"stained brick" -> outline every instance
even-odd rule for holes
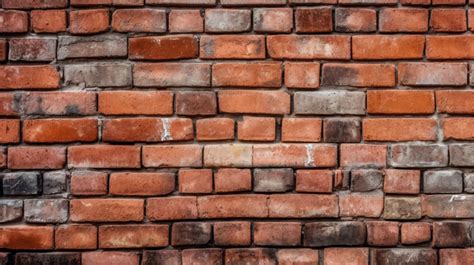
[[[166,13],[164,10],[146,9],[118,9],[113,13],[112,18],[111,26],[114,31],[121,32],[145,32],[160,33],[166,31]]]
[[[335,30],[339,32],[371,32],[375,31],[377,26],[376,11],[372,9],[356,8],[337,8],[335,11]]]
[[[327,7],[320,8],[297,8],[295,11],[295,16],[296,32],[301,33],[309,33],[328,32],[332,32],[333,26],[332,9]]]
[[[74,222],[119,222],[142,221],[144,216],[144,201],[140,199],[98,199],[74,199],[70,201],[70,219]]]
[[[181,86],[202,87],[210,85],[210,65],[201,63],[159,63],[155,64],[135,64],[133,70],[133,78],[135,86],[144,87],[170,87]]]
[[[114,63],[103,63],[99,64],[91,64],[67,65],[64,69],[64,77],[66,84],[71,86],[92,87],[119,87],[130,86],[132,82],[131,71],[131,65]]]
[[[293,28],[293,9],[287,8],[257,8],[253,10],[253,28],[256,32],[285,33],[291,32]]]
[[[125,57],[127,56],[127,37],[122,35],[114,34],[103,34],[105,35],[92,36],[88,37],[82,36],[58,36],[58,46],[57,59],[60,60],[80,58],[102,58]]]
[[[146,224],[144,225],[114,225],[100,226],[98,239],[100,248],[135,248],[158,247],[164,247],[168,245],[169,239],[169,230],[168,225],[160,225]]]
[[[364,244],[366,240],[366,227],[364,223],[360,222],[317,222],[313,223],[306,223],[304,229],[304,245],[312,247],[322,247],[335,245],[346,246],[355,246]]]
[[[342,114],[363,115],[365,112],[365,95],[363,92],[353,91],[319,91],[317,92],[298,92],[294,93],[294,110],[296,114],[310,114],[329,115]]]
[[[79,146],[72,146],[68,148],[68,166],[72,168],[136,168],[140,167],[140,147],[119,145],[81,145]]]
[[[251,227],[250,222],[218,222],[214,224],[214,241],[217,246],[246,246],[250,245],[251,239]]]
[[[0,13],[1,22],[0,23],[0,33],[22,33],[27,32],[29,28],[28,19],[28,13],[27,13],[23,11],[16,11],[2,10]]]
[[[205,13],[205,32],[242,32],[250,30],[251,24],[251,10],[227,9],[207,9]]]
[[[396,167],[408,167],[412,168],[421,167],[442,167],[448,165],[448,150],[447,146],[439,144],[398,144],[390,146],[389,151],[388,161],[391,166]]]
[[[269,210],[269,217],[274,218],[313,218],[338,217],[338,204],[336,195],[327,195],[305,194],[283,194],[281,195],[270,195],[268,204]]]
[[[53,61],[56,57],[56,38],[15,38],[9,40],[9,54],[8,59],[11,61],[26,61],[30,62],[35,61],[43,61],[48,62]]]
[[[352,64],[331,63],[323,65],[322,78],[322,84],[332,86],[342,86],[365,87],[386,87],[395,86],[395,69],[393,65],[389,64]]]
[[[467,64],[463,63],[399,63],[398,72],[399,83],[403,85],[424,86],[434,86],[438,85],[455,86],[467,85]],[[427,44],[428,57],[431,57],[429,49],[430,45],[429,38]]]

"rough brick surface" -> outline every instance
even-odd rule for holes
[[[474,265],[474,17],[474,0],[67,0],[0,0],[0,265],[60,264],[69,265],[296,265],[383,264]]]

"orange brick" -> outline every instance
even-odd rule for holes
[[[169,31],[173,33],[184,33],[199,32],[203,32],[204,28],[204,20],[201,14],[200,10],[188,10],[172,9],[169,15]]]
[[[143,225],[115,225],[99,226],[99,248],[135,248],[158,247],[164,247],[169,245],[169,229],[168,225],[162,225],[147,224]]]
[[[322,121],[318,118],[284,118],[282,121],[282,134],[281,138],[282,142],[320,142],[321,140]]]
[[[112,173],[110,177],[110,194],[114,195],[137,196],[153,196],[170,194],[175,190],[175,176],[173,173],[161,172],[134,172],[117,173]]]
[[[23,124],[23,137],[25,142],[30,143],[58,143],[81,142],[93,142],[98,140],[98,121],[95,119],[42,119],[40,120],[25,120]]]
[[[11,89],[55,89],[60,87],[60,77],[56,67],[47,65],[43,66],[14,66],[10,65],[8,66],[0,66],[0,90]]]
[[[424,32],[428,31],[428,26],[429,10],[425,9],[417,8],[387,8],[381,10],[379,16],[379,26],[381,32]]]
[[[39,33],[53,33],[62,32],[66,31],[67,26],[66,15],[66,10],[33,10],[31,13],[31,20],[33,31]]]
[[[335,30],[339,32],[374,32],[377,27],[377,14],[376,10],[363,8],[337,8],[335,12]]]
[[[322,84],[329,86],[343,86],[366,87],[384,87],[395,86],[395,67],[390,64],[357,64],[327,63],[323,65],[322,76]]]
[[[264,114],[290,114],[290,96],[288,93],[281,91],[259,91],[237,90],[228,90],[222,91],[221,89],[218,93],[219,108],[220,112],[229,113]]]
[[[423,57],[424,46],[425,40],[424,36],[409,35],[403,36],[362,35],[364,36],[352,36],[352,58],[359,60],[381,60],[404,59],[418,59]]]
[[[366,248],[324,248],[324,265],[341,265],[348,264],[361,265],[365,265],[369,264],[369,250]]]
[[[418,194],[420,191],[420,170],[388,169],[385,170],[384,185],[384,192],[391,194],[391,193],[398,194]]]
[[[375,119],[369,118],[363,120],[363,136],[364,140],[369,141],[434,141],[437,137],[436,132],[437,124],[436,120],[423,118],[393,118]]]
[[[78,168],[140,168],[140,146],[100,145],[81,145],[79,146],[70,146],[68,149],[68,166]]]
[[[443,113],[464,114],[474,114],[474,105],[470,103],[474,101],[474,91],[445,90],[436,91],[436,98],[438,111]]]
[[[218,87],[270,87],[280,87],[282,83],[282,64],[275,62],[262,62],[258,63],[217,63],[212,66],[212,85]]]
[[[384,205],[384,198],[383,193],[379,192],[373,192],[369,193],[363,192],[353,192],[339,195],[339,205],[340,213],[339,213],[341,217],[369,217],[376,218],[380,217],[383,211]]]
[[[213,174],[211,169],[181,169],[178,174],[179,190],[180,193],[211,193],[213,189]]]
[[[474,140],[474,133],[472,129],[474,126],[474,118],[445,118],[442,122],[444,139],[447,140],[453,139],[454,140]]]
[[[65,164],[66,158],[66,152],[65,148],[61,147],[54,147],[32,146],[20,146],[16,147],[8,147],[8,168],[13,169],[56,169],[63,168]]]
[[[99,112],[106,115],[171,115],[173,112],[173,93],[166,91],[104,91],[99,93],[98,104]]]
[[[147,199],[146,213],[149,220],[154,221],[179,220],[186,219],[197,219],[198,213],[196,197],[190,196],[171,196],[173,197],[155,198],[151,198]]]
[[[293,222],[255,222],[254,227],[253,240],[256,245],[265,246],[296,246],[300,245],[301,239],[301,223]]]
[[[250,169],[223,168],[221,168],[214,174],[214,181],[215,191],[218,193],[236,192],[249,191],[252,189],[252,175]]]
[[[56,228],[55,233],[55,245],[57,249],[97,249],[97,227],[93,225],[61,225]]]
[[[341,166],[345,167],[364,166],[371,165],[379,167],[383,167],[386,165],[387,153],[387,149],[386,145],[364,144],[341,144],[340,149],[340,162]]]
[[[263,218],[268,216],[267,196],[254,194],[250,195],[224,195],[206,196],[198,197],[197,205],[198,205],[199,218],[205,219],[226,218]],[[252,208],[247,206],[252,205]]]
[[[144,201],[140,199],[116,199],[108,198],[106,199],[74,199],[70,201],[70,219],[74,222],[119,222],[142,221],[144,216]]]
[[[13,93],[3,93],[1,94],[0,95],[0,115],[5,116],[18,116],[19,112],[19,110],[17,105],[15,101],[15,94]]]
[[[85,252],[81,253],[81,261],[83,265],[104,265],[109,264],[126,265],[139,265],[140,255],[139,257],[138,253],[130,252],[106,251],[108,252],[101,251],[97,252]],[[80,0],[83,1],[85,0]]]
[[[457,36],[427,36],[426,49],[426,55],[428,59],[474,59],[474,36],[468,35],[459,35]],[[446,64],[447,67],[450,64]]]
[[[129,38],[128,55],[130,60],[164,60],[187,59],[196,58],[198,55],[198,40],[191,35],[181,35],[179,36],[152,36]]]
[[[88,171],[73,171],[71,179],[71,193],[76,196],[81,195],[102,195],[107,194],[108,177],[107,173],[102,172]]]
[[[36,226],[18,225],[13,226],[4,226],[0,227],[0,234],[2,235],[0,238],[0,247],[3,249],[30,250],[42,250],[53,249],[54,245],[54,230],[53,226]]]
[[[200,43],[200,58],[205,59],[261,59],[265,58],[265,37],[261,35],[220,35],[216,36],[212,35],[213,36],[201,36]]]
[[[467,22],[466,13],[465,9],[433,9],[431,12],[431,16],[430,25],[431,29],[437,32],[463,32],[467,30]]]
[[[333,35],[329,36],[317,36],[287,35],[272,35],[267,37],[267,47],[270,57],[276,59],[350,59],[350,40],[348,36],[337,36]]]
[[[432,91],[395,90],[371,90],[367,92],[367,109],[369,114],[429,114],[434,113],[435,109],[434,95]]]
[[[251,241],[251,227],[250,222],[216,222],[214,225],[214,241],[217,246],[246,246],[250,245]]]
[[[152,33],[165,32],[166,30],[166,13],[164,10],[146,9],[117,9],[112,16],[112,30],[119,32],[154,32]]]
[[[9,143],[18,143],[20,139],[20,121],[16,120],[0,119],[0,143],[4,144]]]
[[[0,33],[20,33],[27,32],[29,27],[28,18],[28,13],[23,11],[16,11],[12,10],[12,11],[3,10],[1,11],[0,12],[0,17],[2,22],[0,25]]]
[[[399,222],[372,221],[368,221],[367,224],[367,243],[371,246],[394,246],[398,244],[399,238]]]
[[[297,170],[296,175],[296,191],[299,192],[324,193],[331,193],[333,188],[333,179],[334,173],[330,170]]]
[[[109,24],[109,11],[106,9],[93,9],[89,10],[69,11],[69,19],[70,23],[69,28],[69,32],[73,34],[93,34],[103,32],[108,30]]]
[[[415,223],[403,223],[401,226],[401,243],[406,245],[413,244],[417,244],[425,242],[430,241],[431,237],[431,224],[427,222],[419,222]]]
[[[276,132],[275,119],[273,118],[255,117],[251,117],[245,116],[242,121],[238,121],[238,136],[239,140],[246,141],[274,141],[276,136]]]
[[[169,145],[165,146],[144,146],[142,151],[143,161],[143,166],[146,167],[198,167],[202,166],[202,147],[198,145]]]
[[[305,62],[301,63],[293,62],[287,62],[284,64],[285,70],[285,75],[284,77],[285,81],[285,85],[289,88],[294,88],[307,89],[318,88],[320,83],[320,63],[309,63]]]
[[[337,150],[335,145],[325,144],[274,144],[272,145],[269,144],[265,145],[253,145],[253,166],[258,167],[273,167],[271,166],[279,167],[283,166],[288,167],[331,167],[336,165],[337,155]]]
[[[233,119],[227,118],[209,118],[207,119],[200,119],[196,121],[196,136],[198,140],[203,141],[210,141],[227,140],[234,139],[234,127],[235,123]]]
[[[337,199],[337,195],[296,194],[284,194],[280,195],[270,195],[268,204],[269,210],[269,218],[306,218],[329,217],[337,217],[339,212]]]

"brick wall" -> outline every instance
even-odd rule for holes
[[[0,264],[117,265],[301,265],[378,264],[474,265],[474,63],[474,9],[464,0],[65,0],[0,0]]]

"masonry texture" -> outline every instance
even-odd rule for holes
[[[452,265],[474,265],[474,5],[474,0],[0,0],[0,265]]]

